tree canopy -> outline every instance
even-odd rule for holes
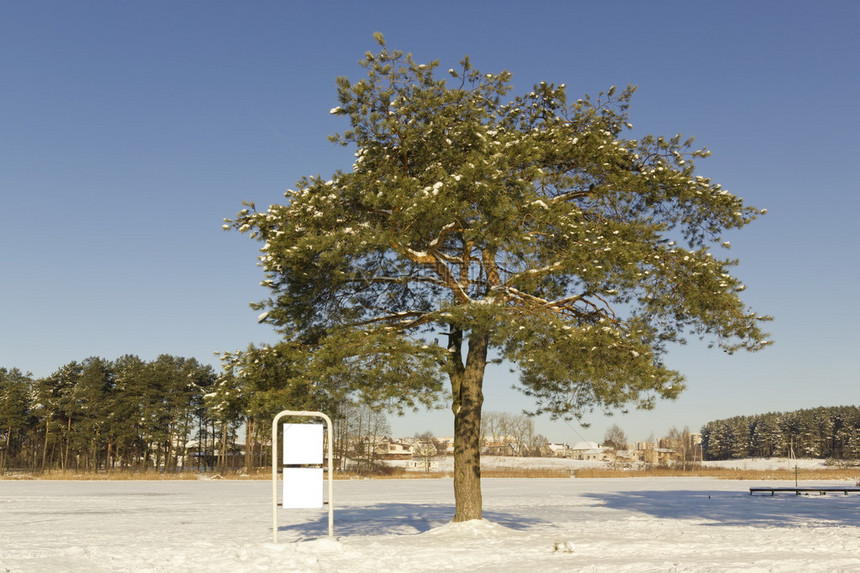
[[[785,412],[774,412],[749,416],[737,416],[726,419],[710,421],[701,428],[704,459],[715,460],[751,457],[795,456],[809,458],[860,459],[860,407],[853,406],[821,407]]]
[[[713,255],[727,230],[745,227],[760,212],[695,171],[695,160],[709,154],[681,136],[629,138],[628,105],[636,88],[615,88],[570,102],[565,84],[541,83],[523,95],[511,97],[511,73],[480,73],[467,58],[441,75],[438,62],[419,64],[408,54],[388,49],[381,35],[375,35],[381,49],[361,60],[367,76],[357,81],[337,77],[338,106],[330,111],[349,120],[350,128],[330,139],[356,150],[352,170],[301,179],[282,204],[259,210],[250,202],[228,225],[262,242],[260,261],[272,296],[257,305],[288,341],[306,346],[315,383],[339,393],[357,392],[373,402],[407,408],[439,399],[443,375],[451,381],[449,399],[455,415],[455,488],[458,520],[480,517],[478,442],[484,370],[490,348],[519,368],[521,389],[535,401],[534,412],[575,418],[593,409],[650,408],[658,398],[675,398],[685,385],[681,374],[663,364],[665,347],[690,335],[707,338],[728,352],[759,349],[769,342],[759,323],[764,319],[741,302],[742,283],[730,273],[737,261]]]
[[[93,357],[63,365],[47,377],[35,379],[17,369],[0,368],[0,471],[10,466],[38,471],[57,469],[97,471],[157,469],[167,471],[179,471],[195,432],[201,457],[214,458],[215,443],[207,444],[207,427],[215,425],[204,405],[204,393],[213,386],[216,376],[211,367],[190,359],[161,354],[155,361],[146,362],[133,355],[125,355],[114,361]],[[231,419],[227,422],[235,428],[239,421]]]

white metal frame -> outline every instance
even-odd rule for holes
[[[333,537],[333,428],[331,420],[325,413],[313,411],[296,411],[284,410],[276,415],[272,424],[272,486],[273,496],[272,500],[273,518],[273,542],[277,544],[278,525],[277,502],[278,480],[278,421],[285,416],[298,416],[324,419],[327,425],[327,446],[328,456],[327,460],[328,478],[328,535]]]

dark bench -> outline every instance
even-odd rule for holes
[[[824,496],[828,492],[842,492],[845,496],[850,492],[855,492],[860,493],[860,487],[852,486],[812,486],[810,487],[750,487],[750,494],[761,492],[762,493],[769,493],[773,496],[775,493],[790,492],[800,495],[804,492],[816,492]]]

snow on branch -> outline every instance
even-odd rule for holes
[[[466,303],[473,302],[466,292],[463,286],[451,272],[446,263],[446,257],[442,254],[438,252],[428,253],[425,251],[417,251],[408,247],[395,244],[393,248],[402,253],[413,262],[431,267],[441,279],[443,285],[451,290],[458,301],[462,303]]]

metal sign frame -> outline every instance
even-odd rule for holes
[[[297,416],[324,419],[327,425],[327,446],[328,456],[327,460],[328,478],[328,535],[333,537],[333,426],[330,418],[322,412],[310,411],[296,411],[284,410],[276,415],[272,424],[272,487],[273,495],[272,499],[273,519],[273,543],[277,543],[278,531],[277,497],[278,483],[278,421],[285,416]]]

